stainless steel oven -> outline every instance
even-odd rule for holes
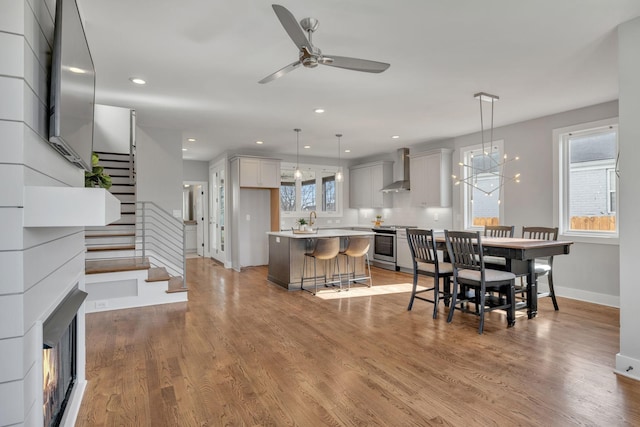
[[[374,228],[374,242],[373,265],[382,268],[397,271],[397,264],[396,266],[397,256],[396,250],[397,248],[397,240],[395,227],[390,227],[386,228]]]

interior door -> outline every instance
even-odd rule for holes
[[[203,185],[194,185],[194,196],[196,227],[196,247],[198,256],[204,256],[204,243],[205,239],[204,230],[204,223],[205,219],[204,210],[204,194]]]
[[[223,166],[220,164],[215,166],[211,170],[211,198],[210,221],[210,231],[211,257],[224,264],[226,263],[225,240],[225,171]]]

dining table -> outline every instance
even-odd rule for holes
[[[484,256],[502,257],[506,260],[504,269],[513,273],[517,276],[526,276],[527,280],[526,299],[527,317],[531,319],[537,315],[538,291],[535,270],[535,258],[544,258],[552,256],[569,254],[572,241],[560,240],[548,240],[502,237],[489,237],[481,236],[481,242]],[[443,251],[445,261],[449,261],[446,245],[445,237],[439,235],[436,239],[436,248]]]

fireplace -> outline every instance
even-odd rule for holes
[[[43,326],[43,414],[45,427],[56,426],[60,425],[70,396],[77,378],[77,313],[87,294],[75,288],[62,302],[45,322]]]

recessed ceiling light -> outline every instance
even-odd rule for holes
[[[394,135],[390,138],[394,139],[398,139],[401,137],[398,135]]]
[[[317,108],[313,111],[316,113],[320,114],[325,112],[325,110],[321,108]]]
[[[138,85],[142,85],[146,84],[146,81],[140,78],[135,77],[131,77],[129,80],[133,83]]]
[[[344,151],[345,153],[349,153],[352,151],[349,149],[345,149]]]
[[[255,144],[262,145],[264,142],[260,140],[259,140],[255,142],[257,143]]]
[[[74,67],[69,67],[69,71],[73,72],[71,73],[81,74],[85,74],[86,72],[85,70],[80,68]]]
[[[188,138],[187,141],[190,142],[196,142],[196,139],[194,138]]]
[[[311,148],[311,146],[310,145],[306,145],[302,148],[307,149]]]
[[[191,186],[188,184],[184,184],[184,188],[188,188]]]
[[[182,151],[187,151],[187,148],[182,148]]]

